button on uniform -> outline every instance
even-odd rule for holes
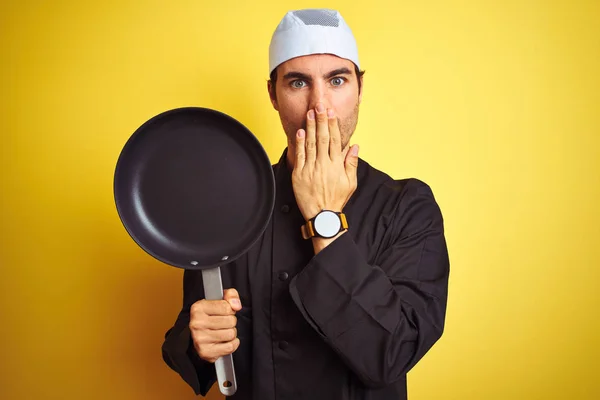
[[[290,211],[290,207],[286,204],[281,207],[281,211],[284,213],[288,213]]]
[[[279,347],[281,350],[285,350],[289,347],[289,343],[286,341],[280,341],[279,343]]]
[[[279,279],[282,281],[283,281],[287,280],[289,276],[287,272],[280,272],[278,275]]]

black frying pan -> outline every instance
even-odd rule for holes
[[[269,222],[275,201],[275,182],[270,160],[258,140],[245,126],[226,114],[206,108],[186,107],[168,111],[153,117],[137,129],[124,146],[117,162],[114,179],[114,194],[118,214],[128,233],[141,248],[160,261],[178,268],[202,270],[206,299],[223,299],[220,266],[235,260],[245,253],[261,236]],[[232,356],[221,357],[215,364],[220,390],[225,395],[233,395],[237,388]]]

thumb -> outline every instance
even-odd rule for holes
[[[346,153],[345,164],[346,173],[349,174],[355,174],[358,166],[358,156],[359,146],[357,145],[353,145],[349,150],[347,154]]]
[[[234,311],[239,311],[242,307],[241,302],[239,296],[239,294],[236,289],[232,288],[228,289],[225,289],[224,292],[223,299],[229,302],[230,305]]]

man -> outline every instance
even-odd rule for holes
[[[357,122],[363,82],[354,37],[339,12],[329,10],[302,10],[287,12],[274,33],[270,48],[269,94],[289,142],[274,170],[277,191],[275,208],[268,229],[252,249],[223,270],[224,300],[205,301],[200,271],[184,272],[184,305],[174,325],[166,334],[162,357],[198,394],[205,395],[216,380],[214,362],[218,357],[233,353],[238,389],[233,398],[265,400],[296,399],[407,399],[406,374],[442,335],[445,318],[449,264],[441,212],[428,185],[416,179],[394,180],[358,158],[358,146],[349,144]]]

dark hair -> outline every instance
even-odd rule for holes
[[[275,83],[276,85],[277,77],[277,68],[276,68],[271,72],[270,76],[270,80],[272,84],[272,94],[273,98],[276,98]],[[358,89],[360,94],[361,86],[361,80],[360,78],[364,75],[365,71],[361,71],[353,62],[355,73],[357,78],[358,84]]]

